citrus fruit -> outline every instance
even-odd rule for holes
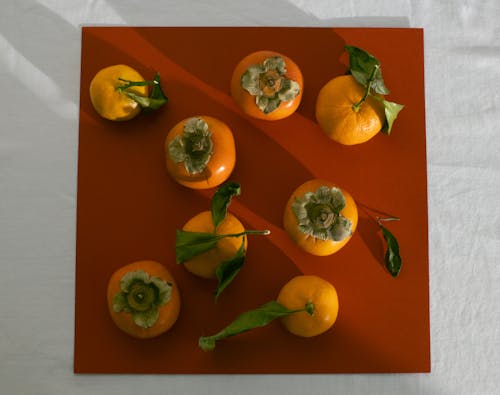
[[[99,115],[109,120],[116,121],[123,121],[131,119],[138,115],[141,110],[140,105],[133,99],[117,89],[117,87],[126,85],[128,83],[120,79],[137,82],[144,81],[144,78],[134,69],[126,65],[119,64],[100,69],[90,83],[90,98],[93,106]],[[127,90],[145,98],[148,94],[148,86],[134,86],[126,89]]]
[[[239,237],[226,237],[218,240],[215,247],[205,252],[195,256],[183,263],[184,267],[190,272],[202,278],[216,278],[216,268],[223,262],[233,258],[239,249],[243,241],[245,250],[247,246],[247,237],[243,235]],[[190,219],[183,227],[183,231],[197,232],[214,233],[214,228],[211,211],[204,211]],[[216,235],[233,234],[237,234],[245,231],[244,227],[240,221],[232,214],[228,212],[225,218],[217,227]]]
[[[356,105],[363,97],[365,93],[365,88],[360,84],[350,75],[345,75],[333,79],[323,86],[318,95],[316,105],[316,119],[321,128],[330,138],[339,143],[346,145],[353,145],[363,143],[369,140],[377,134],[382,129],[385,119],[385,115],[383,105],[374,98],[368,95],[362,104],[356,110]]]
[[[332,284],[325,280],[317,276],[311,275],[302,275],[293,278],[282,287],[277,298],[277,302],[289,309],[298,309],[302,308],[307,304],[312,303],[313,307],[312,315],[306,311],[302,311],[291,314],[281,318],[281,322],[288,331],[295,335],[305,337],[312,337],[323,333],[329,329],[335,322],[338,314],[339,304],[336,290]]]

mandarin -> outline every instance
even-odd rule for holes
[[[321,128],[330,138],[339,143],[346,145],[352,145],[364,143],[372,138],[382,129],[385,119],[385,115],[383,105],[374,98],[368,95],[362,105],[356,110],[354,106],[362,99],[365,93],[365,88],[360,84],[350,75],[346,75],[337,77],[329,81],[320,91],[317,98],[316,107],[316,119]]]
[[[109,120],[116,121],[123,121],[131,119],[138,115],[141,111],[140,105],[135,101],[124,93],[117,90],[116,88],[128,84],[124,81],[119,80],[121,79],[138,82],[145,81],[141,74],[129,66],[120,64],[107,67],[102,69],[95,75],[90,84],[90,98],[94,108],[100,116]],[[127,88],[127,90],[145,98],[148,94],[148,86],[135,86]]]

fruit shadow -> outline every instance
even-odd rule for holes
[[[380,228],[374,219],[368,217],[360,216],[358,222],[358,226],[357,231],[364,243],[368,248],[370,252],[373,257],[383,270],[385,270],[384,262],[384,258],[385,254],[383,242],[381,235]]]

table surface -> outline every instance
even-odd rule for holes
[[[2,1],[0,20],[0,76],[2,116],[0,131],[0,267],[4,273],[0,278],[0,377],[2,392],[16,394],[61,394],[168,393],[272,394],[282,391],[292,394],[314,393],[369,394],[495,394],[500,383],[497,371],[500,364],[500,265],[500,207],[498,203],[500,159],[497,153],[500,137],[495,127],[500,121],[500,95],[498,91],[500,49],[498,43],[500,8],[495,0],[434,2],[397,1],[311,2],[296,0],[275,0],[271,8],[265,0],[247,1],[146,1],[139,8],[129,0],[85,1],[39,0]],[[73,375],[76,203],[81,24],[172,26],[325,26],[423,27],[425,50],[430,279],[430,301],[432,372],[428,374],[370,375],[151,375]]]

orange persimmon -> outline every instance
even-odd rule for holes
[[[230,84],[230,91],[233,98],[242,111],[252,117],[265,120],[278,120],[287,117],[296,111],[301,101],[303,90],[303,77],[301,71],[295,62],[288,57],[279,53],[265,50],[252,53],[248,55],[239,62],[234,70]]]
[[[356,228],[358,220],[357,206],[351,195],[346,191],[336,186],[333,182],[319,179],[314,179],[304,183],[293,192],[285,207],[284,214],[284,227],[294,242],[305,251],[318,256],[325,256],[335,253],[349,241]]]
[[[236,152],[234,138],[230,128],[223,122],[215,118],[203,115],[185,119],[175,125],[168,134],[165,141],[166,167],[173,179],[180,184],[193,189],[206,189],[215,187],[227,180],[234,168],[236,160]]]
[[[120,268],[112,274],[108,283],[107,292],[107,303],[109,312],[113,321],[122,331],[136,338],[148,338],[155,337],[169,330],[177,320],[180,310],[180,295],[178,287],[169,271],[161,264],[155,261],[145,260],[131,263]]]

